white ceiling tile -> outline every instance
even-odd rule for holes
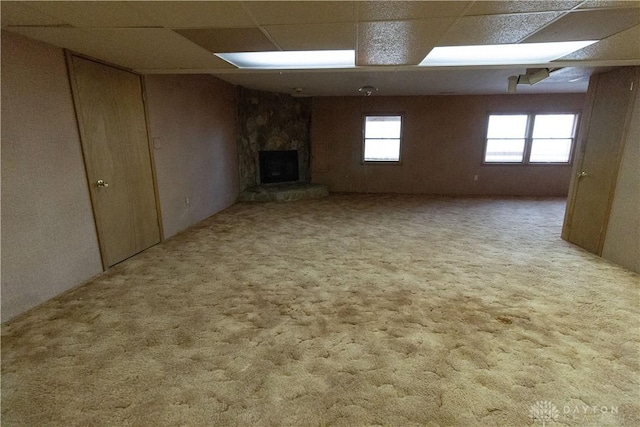
[[[67,25],[68,22],[42,12],[30,6],[31,2],[11,1],[0,1],[1,13],[1,17],[2,27],[11,26],[35,25],[44,26],[58,26]]]
[[[189,29],[175,30],[175,32],[201,46],[211,52],[244,52],[267,51],[277,50],[276,46],[269,40],[259,28],[255,27],[246,27],[244,28],[224,28],[202,29]]]
[[[121,1],[33,1],[28,4],[43,13],[50,15],[69,23],[76,27],[105,28],[114,27],[159,26],[154,22],[148,17],[136,9],[130,6],[131,2]]]
[[[358,21],[365,21],[396,20],[405,20],[444,17],[454,17],[460,15],[465,9],[470,2],[466,1],[369,1],[356,3],[358,7]]]
[[[614,35],[557,60],[555,61],[568,61],[572,60],[589,61],[610,61],[631,60],[640,61],[640,25]]]
[[[453,22],[455,18],[434,18],[425,20],[407,21],[383,21],[358,23],[358,40],[356,65],[416,65],[424,58]]]
[[[253,22],[250,16],[242,6],[242,2],[234,1],[137,1],[130,4],[163,26],[169,28],[189,28],[234,27],[252,26]]]
[[[283,50],[328,50],[355,49],[356,37],[356,25],[352,23],[335,23],[333,24],[320,24],[288,25],[268,26],[264,28]]]
[[[603,8],[615,8],[619,7],[624,8],[636,7],[640,7],[640,1],[636,0],[620,0],[616,1],[606,0],[587,0],[580,5],[578,9]]]
[[[543,26],[560,16],[566,12],[545,12],[538,13],[507,15],[495,15],[467,16],[459,18],[443,38],[438,41],[438,45],[443,46],[501,44],[517,43]]]
[[[136,50],[130,47],[123,50],[114,51],[113,46],[108,39],[97,37],[88,30],[80,28],[27,27],[14,27],[10,31],[63,48],[66,48],[79,53],[125,67],[130,62],[135,59],[138,54]]]
[[[526,39],[526,42],[537,42],[573,41],[580,40],[599,40],[634,26],[640,24],[640,9],[600,9],[596,10],[574,11],[564,16]]]
[[[306,2],[170,1],[136,2],[50,2],[42,3],[1,1],[3,23],[11,31],[128,68],[150,73],[214,73],[232,82],[261,89],[290,92],[292,87],[301,87],[315,95],[359,95],[356,88],[368,84],[380,87],[377,95],[460,93],[502,93],[506,88],[506,78],[525,71],[502,68],[487,68],[432,70],[415,67],[436,44],[467,44],[508,43],[545,37],[558,38],[583,37],[620,31],[598,43],[554,62],[556,66],[603,66],[640,64],[640,25],[624,30],[635,22],[634,8],[640,7],[640,2],[611,2],[594,0],[581,3],[577,1],[441,2]],[[244,50],[273,49],[274,42],[284,50],[356,49],[359,68],[344,70],[255,72],[239,71],[229,64],[211,54],[211,50]],[[582,91],[586,90],[586,78],[577,83],[567,83],[562,75],[557,73],[541,84],[521,89],[538,93]],[[136,26],[155,26],[167,28],[130,28]],[[262,23],[265,35],[255,23]],[[129,28],[88,28],[113,26]],[[72,24],[86,28],[71,28]],[[502,16],[485,16],[494,13]]]
[[[135,46],[140,55],[136,61],[127,66],[134,68],[185,68],[189,69],[198,68],[230,68],[227,62],[215,57],[212,53],[170,30],[166,29],[126,29],[120,30],[104,29],[95,31],[96,37],[105,37],[115,44],[116,50],[121,47]]]
[[[588,81],[590,76],[596,70],[592,67],[567,67],[563,68],[560,68],[552,71],[547,79],[544,80],[544,82],[567,82],[584,81]]]
[[[558,0],[554,1],[538,0],[530,0],[526,1],[476,1],[465,13],[465,15],[482,15],[501,14],[550,11],[558,11],[569,10],[581,3],[579,0],[573,1],[566,1]]]
[[[348,96],[363,97],[358,88],[368,84],[379,89],[369,100],[382,96],[393,95],[413,96],[417,95],[462,94],[506,94],[508,77],[526,73],[524,68],[493,69],[463,69],[458,71],[415,68],[410,70],[376,71],[366,70],[328,72],[324,71],[300,72],[247,72],[232,74],[215,74],[221,78],[233,84],[256,89],[285,93],[293,93],[292,88],[299,87],[303,89],[303,93],[310,95],[329,96]],[[542,82],[533,86],[519,85],[518,92],[524,93],[553,93],[586,92],[588,79],[572,83],[565,81]]]
[[[11,31],[86,55],[100,59],[126,68],[137,69],[154,69],[158,68],[187,69],[193,69],[234,68],[226,62],[216,57],[206,50],[170,30],[150,28],[136,29],[96,29],[74,28],[26,27],[14,27]]]
[[[259,25],[297,24],[320,23],[330,23],[351,22],[355,20],[355,7],[354,2],[348,1],[249,1],[244,3]]]

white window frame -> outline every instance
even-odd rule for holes
[[[402,160],[403,132],[404,134],[404,113],[393,112],[391,113],[381,113],[378,112],[374,113],[364,113],[362,119],[362,153],[361,160],[363,164],[389,164],[396,165],[401,164]],[[365,160],[365,154],[366,144],[367,140],[366,135],[366,129],[367,117],[400,117],[400,133],[399,137],[398,160]],[[371,139],[382,139],[380,138],[368,138]]]
[[[508,112],[492,112],[488,113],[485,121],[484,146],[482,157],[482,164],[491,166],[498,165],[525,165],[529,166],[534,165],[538,166],[553,165],[572,165],[574,153],[576,143],[577,133],[579,127],[580,111],[536,111],[532,112],[512,111]],[[564,162],[531,162],[530,158],[534,139],[533,132],[535,121],[535,117],[541,115],[561,115],[563,114],[570,114],[575,116],[571,138],[571,144],[568,161]],[[498,115],[528,115],[524,141],[523,159],[519,162],[487,162],[486,159],[488,144],[488,137],[489,117]],[[544,138],[548,140],[553,138]]]

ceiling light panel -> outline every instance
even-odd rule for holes
[[[456,45],[470,45],[474,44],[483,45],[517,43],[543,26],[562,15],[565,12],[545,12],[540,13],[505,15],[467,16],[459,18],[438,44],[443,46]]]
[[[355,49],[356,32],[356,25],[352,23],[336,23],[332,24],[316,24],[266,26],[264,28],[281,49],[286,50],[351,50]]]
[[[232,1],[132,1],[127,3],[144,13],[163,27],[172,28],[227,28],[253,26],[254,24],[250,16],[245,10],[240,2]]]
[[[436,43],[454,20],[454,18],[434,18],[430,19],[407,21],[396,21],[364,22],[358,24],[358,48],[357,65],[361,66],[370,65],[416,65]]]
[[[221,28],[199,29],[191,29],[175,30],[175,32],[188,39],[211,52],[236,52],[259,51],[271,51],[277,48],[264,34],[260,29],[253,27],[245,28]]]
[[[447,17],[456,17],[466,8],[469,2],[464,1],[368,1],[366,2],[357,2],[359,21],[372,21],[422,19],[426,18]]]
[[[555,11],[567,11],[580,4],[582,1],[542,1],[538,0],[536,1],[476,1],[465,13],[465,15],[488,15],[499,14],[522,13],[534,12]]]
[[[355,66],[355,52],[352,50],[325,50],[321,51],[283,51],[261,52],[215,53],[215,55],[220,58],[239,68],[246,69],[311,69],[334,68],[347,68]]]
[[[577,11],[569,13],[526,39],[527,42],[550,42],[566,40],[599,40],[640,24],[640,9],[605,9],[585,11]]]
[[[355,7],[354,2],[348,1],[249,1],[244,3],[259,25],[299,24],[318,23],[330,23],[351,22],[355,20]]]
[[[542,43],[532,43],[489,45],[435,47],[419,65],[423,66],[461,66],[486,65],[543,64],[568,54],[596,42],[597,41],[578,41],[576,42]]]
[[[143,27],[148,27],[159,26],[160,24],[156,22],[137,9],[131,6],[132,2],[120,1],[35,1],[27,3],[31,6],[41,12],[55,17],[64,21],[76,27],[95,28]]]

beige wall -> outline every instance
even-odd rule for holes
[[[636,93],[628,132],[623,148],[621,162],[604,244],[602,256],[610,260],[634,271],[640,273],[640,96]],[[639,72],[636,72],[636,87],[640,86],[638,79]]]
[[[2,321],[6,320],[100,273],[102,269],[73,106],[63,51],[10,33],[2,32],[2,146],[1,150],[2,184],[2,271],[1,277]]]
[[[338,97],[314,98],[312,118],[312,182],[330,185],[330,191],[416,193],[456,195],[511,195],[534,196],[567,196],[572,165],[548,166],[482,165],[487,115],[491,112],[533,112],[582,110],[585,94],[559,94],[555,95],[436,96],[406,97]],[[362,114],[375,112],[404,113],[404,123],[401,165],[362,164]],[[478,180],[474,182],[474,175],[478,175]]]
[[[63,50],[10,33],[2,32],[2,188],[1,282],[2,322],[101,273],[100,256]],[[151,135],[157,137],[158,149],[154,150],[165,237],[169,236],[234,203],[238,194],[238,178],[235,121],[235,93],[233,87],[210,76],[152,76],[147,80]],[[186,196],[190,198],[189,206],[185,204]]]
[[[148,75],[145,79],[148,100],[147,104],[163,221],[164,234],[166,238],[235,203],[239,192],[238,161],[236,138],[236,105],[235,90],[233,86],[210,75]]]

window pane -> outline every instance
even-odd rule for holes
[[[510,163],[517,162],[522,162],[525,142],[525,139],[489,139],[487,142],[487,147],[485,157],[485,162],[489,163],[494,162],[506,162]]]
[[[365,124],[365,138],[400,138],[401,128],[401,116],[367,116]]]
[[[504,138],[523,138],[525,137],[528,115],[491,115],[489,119],[487,135],[487,139]]]
[[[365,161],[399,161],[400,143],[400,139],[366,139],[365,142],[365,154],[364,152]]]
[[[572,139],[533,139],[532,144],[530,162],[534,163],[549,162],[566,163],[569,161],[572,143]]]
[[[534,121],[533,138],[572,138],[573,134],[575,115],[573,114],[558,114],[554,115],[536,115]]]

